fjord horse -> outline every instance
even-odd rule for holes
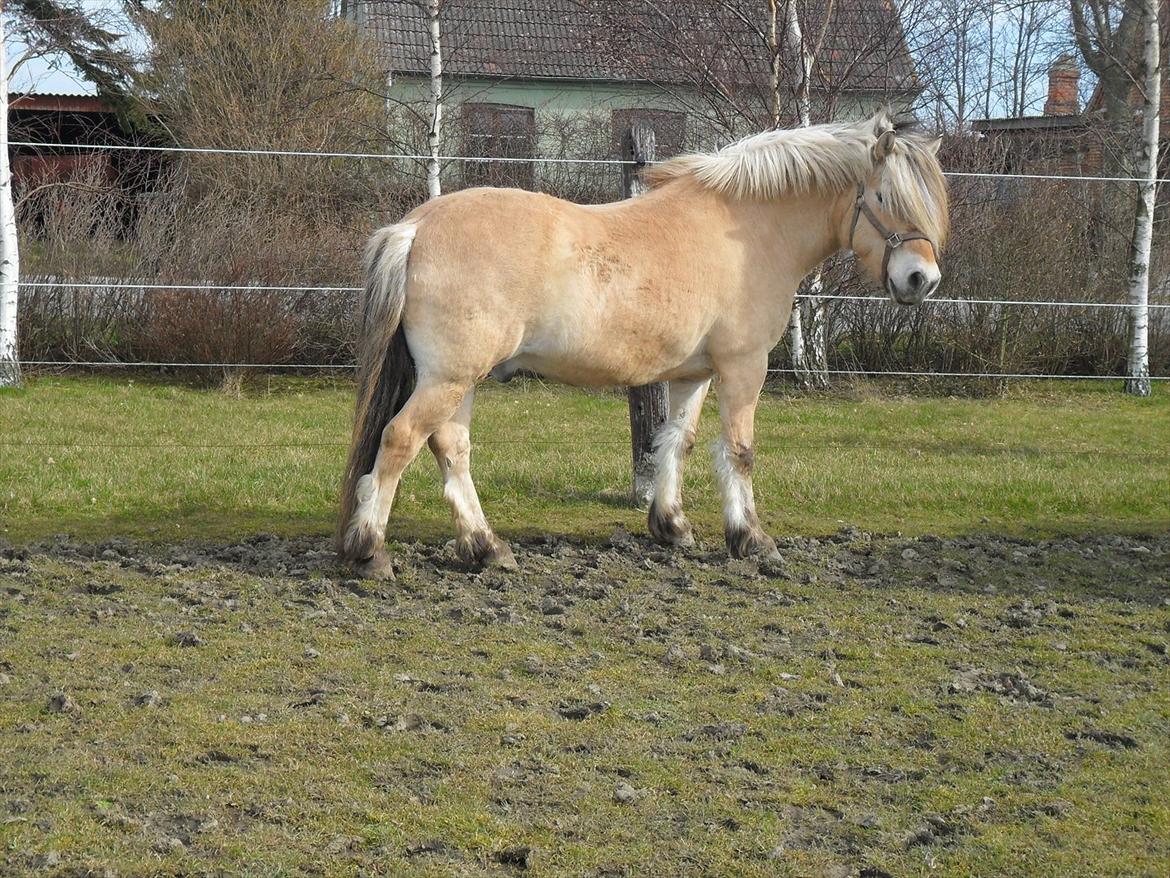
[[[481,508],[470,470],[472,400],[477,382],[527,369],[562,383],[588,386],[638,385],[667,380],[669,416],[655,442],[656,476],[648,529],[659,542],[678,545],[693,541],[680,493],[682,463],[694,442],[697,419],[712,379],[717,379],[722,433],[714,452],[728,547],[734,557],[776,553],[775,543],[760,527],[752,493],[754,415],[772,349],[785,331],[800,281],[835,251],[848,250],[897,303],[918,304],[941,280],[937,254],[948,232],[948,200],[935,140],[896,130],[884,113],[864,122],[764,132],[709,154],[684,155],[649,169],[650,191],[635,199],[589,207],[522,190],[475,188],[436,198],[374,234],[367,247],[358,344],[358,396],[337,538],[338,554],[366,577],[393,576],[383,539],[400,476],[426,442],[436,457],[454,519],[457,555],[467,564],[515,566],[511,549],[494,535]]]

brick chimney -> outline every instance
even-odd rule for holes
[[[1075,115],[1079,113],[1079,81],[1080,69],[1075,57],[1071,55],[1063,55],[1055,60],[1048,70],[1048,95],[1043,112],[1045,116],[1056,116]]]

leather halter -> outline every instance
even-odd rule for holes
[[[865,199],[865,187],[863,183],[858,185],[858,192],[850,236],[850,250],[854,250],[853,243],[859,219],[863,212],[871,225],[885,241],[885,247],[881,270],[881,284],[888,291],[889,284],[888,267],[892,254],[906,242],[913,240],[923,240],[930,244],[933,257],[937,263],[937,252],[930,238],[919,232],[902,233],[891,231],[884,225]]]

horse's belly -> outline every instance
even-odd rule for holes
[[[581,386],[635,386],[662,380],[708,377],[711,373],[711,363],[704,352],[696,351],[682,355],[664,350],[634,354],[628,351],[593,349],[567,349],[558,351],[540,350],[523,351],[493,369],[493,376],[504,379],[519,371],[530,371],[559,382]]]
[[[614,276],[605,283],[595,279],[585,282],[576,277],[561,287],[551,286],[543,298],[543,307],[527,321],[522,341],[506,368],[532,371],[564,383],[589,386],[638,385],[673,377],[708,374],[710,367],[705,355],[706,338],[712,321],[703,309],[696,308],[687,296],[671,295],[650,286]]]

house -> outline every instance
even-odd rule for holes
[[[1042,115],[975,120],[971,127],[997,149],[1003,165],[994,170],[1012,173],[1046,173],[1090,176],[1104,174],[1106,167],[1107,134],[1104,123],[1104,97],[1099,83],[1084,106],[1080,106],[1080,61],[1075,55],[1067,54],[1059,57],[1050,65],[1048,73],[1048,92]],[[1160,105],[1161,135],[1163,141],[1170,139],[1170,88],[1164,72]],[[1161,0],[1161,55],[1164,65],[1170,51],[1170,1]],[[1128,95],[1137,134],[1142,114],[1142,92],[1138,83],[1133,83]],[[1168,172],[1166,150],[1163,145],[1160,178]]]
[[[660,158],[694,147],[710,147],[763,126],[768,118],[770,56],[765,35],[768,3],[758,0],[758,15],[739,17],[706,0],[681,0],[668,4],[588,0],[444,0],[440,19],[444,59],[446,153],[474,156],[617,157],[622,133],[635,119],[653,126]],[[858,0],[847,5],[834,4],[825,46],[814,72],[813,102],[839,118],[856,118],[885,104],[907,109],[920,92],[895,6],[886,0]],[[368,29],[386,52],[391,70],[390,103],[394,108],[414,108],[402,114],[406,125],[426,126],[431,48],[425,4],[410,0],[346,0],[346,14]],[[565,169],[518,162],[508,164],[467,162],[444,173],[461,175],[461,183],[533,186],[536,174],[566,173]],[[421,143],[422,130],[415,130],[414,143]],[[820,30],[820,20],[805,25]]]
[[[114,110],[102,98],[81,94],[45,93],[32,92],[11,95],[9,113],[10,139],[14,141],[59,144],[106,142],[119,131]],[[84,175],[108,181],[116,177],[113,156],[108,153],[90,152],[52,152],[41,147],[12,147],[12,171],[17,187],[22,189],[48,181],[58,181]]]
[[[11,146],[11,165],[14,183],[18,192],[27,192],[39,186],[74,181],[109,184],[134,198],[142,197],[156,186],[167,159],[155,153],[115,150],[72,149],[74,145],[122,145],[143,140],[128,135],[115,107],[103,98],[76,90],[69,92],[28,91],[11,95],[9,105],[9,136],[11,142],[46,144],[50,146]]]
[[[1062,55],[1053,62],[1048,71],[1048,91],[1042,115],[983,119],[972,122],[972,129],[996,147],[997,166],[993,169],[1001,173],[1083,175],[1100,174],[1102,167],[1102,139],[1092,101],[1083,113],[1080,106],[1080,64],[1073,55]]]

